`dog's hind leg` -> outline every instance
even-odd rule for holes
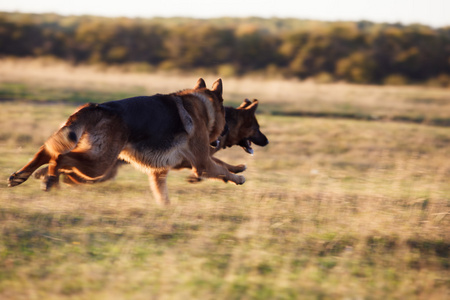
[[[44,179],[41,184],[41,189],[45,191],[49,191],[53,186],[58,184],[59,182],[59,173],[57,168],[58,166],[58,159],[56,158],[51,158],[49,162],[47,175],[44,178]]]
[[[85,184],[89,183],[90,184],[100,182],[102,182],[113,179],[117,176],[119,166],[120,166],[125,163],[121,160],[116,160],[116,163],[107,171],[100,177],[94,180],[88,180],[86,179],[74,172],[62,172],[64,176],[64,183],[69,184]]]
[[[84,183],[99,181],[114,167],[117,160],[117,156],[120,148],[116,147],[115,151],[113,146],[109,145],[113,150],[106,153],[101,151],[101,155],[95,155],[89,152],[71,152],[64,154],[62,154],[55,158],[53,157],[50,159],[46,175],[43,179],[42,186],[43,190],[47,191],[58,182],[59,175],[66,173],[73,174]]]
[[[63,171],[59,170],[60,173],[64,176],[63,178],[63,182],[70,185],[80,184],[87,183],[88,181],[80,176],[76,174],[72,171]],[[35,179],[46,180],[46,179],[48,172],[48,167],[44,167],[36,171],[33,175]]]
[[[51,157],[46,150],[43,145],[35,155],[31,161],[22,168],[16,172],[11,175],[8,180],[8,186],[13,187],[18,185],[26,181],[29,177],[36,169],[50,161]]]
[[[63,182],[70,185],[83,184],[88,184],[107,181],[115,178],[118,172],[118,168],[126,162],[121,160],[117,160],[112,168],[105,173],[102,177],[95,180],[89,180],[81,175],[79,175],[72,170],[59,169],[59,171],[63,177]],[[38,170],[33,174],[35,178],[43,180],[48,173],[48,167],[45,167]]]
[[[149,182],[154,196],[157,203],[161,205],[170,205],[170,201],[168,196],[167,181],[167,177],[169,170],[170,169],[163,169],[160,168],[156,169],[152,169],[152,170],[149,174]]]

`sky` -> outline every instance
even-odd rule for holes
[[[414,23],[419,23],[435,27],[450,26],[450,0],[310,0],[306,1],[302,0],[255,0],[187,0],[183,1],[177,0],[126,0],[122,1],[110,0],[80,0],[72,1],[50,0],[0,0],[0,11],[36,13],[45,13],[50,12],[65,15],[79,15],[84,14],[114,17],[170,17],[179,16],[200,18],[227,17],[245,17],[254,16],[267,18],[274,17],[284,18],[288,17],[328,21],[355,21],[366,20],[376,22],[401,23],[406,25]]]

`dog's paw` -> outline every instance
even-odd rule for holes
[[[192,183],[198,183],[202,181],[202,178],[194,176],[195,175],[191,175],[187,177],[186,180],[187,182]]]
[[[50,176],[46,175],[41,184],[41,189],[44,191],[49,191],[52,187],[60,185],[59,184],[59,178],[56,176]]]
[[[231,171],[234,173],[238,173],[243,172],[247,169],[246,166],[247,165],[241,164],[233,167],[235,168]]]
[[[13,187],[21,184],[27,180],[29,178],[30,174],[25,172],[15,172],[17,173],[13,173],[9,178],[7,182],[9,187]]]
[[[245,183],[245,178],[244,176],[236,175],[236,180],[234,182],[236,183],[234,184],[241,185]]]

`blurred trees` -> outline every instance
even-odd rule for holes
[[[367,22],[322,22],[288,19],[263,19],[255,18],[241,19],[225,18],[202,20],[179,18],[151,19],[106,18],[87,16],[67,17],[50,14],[35,15],[31,14],[0,13],[0,55],[21,57],[30,56],[52,56],[77,63],[125,64],[130,63],[146,64],[153,69],[175,69],[186,70],[199,69],[236,75],[259,72],[266,75],[304,78],[316,77],[360,83],[399,83],[431,81],[441,85],[450,85],[450,27],[435,29],[423,25],[378,24]]]

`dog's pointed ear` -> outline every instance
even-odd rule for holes
[[[248,106],[245,109],[249,111],[252,111],[253,113],[257,111],[256,110],[258,106],[259,101],[256,99],[254,99],[252,103]]]
[[[195,89],[197,89],[206,88],[206,84],[204,80],[202,79],[204,78],[199,78],[194,88]]]
[[[219,77],[213,84],[212,89],[211,91],[215,93],[218,97],[220,99],[222,99],[223,87],[222,81]]]
[[[244,101],[237,109],[244,109],[253,103],[248,99],[246,98]]]

